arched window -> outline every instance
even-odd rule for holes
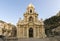
[[[33,19],[32,17],[33,16],[29,17],[29,21],[31,21],[32,23]]]
[[[30,8],[30,13],[32,13],[32,10]]]

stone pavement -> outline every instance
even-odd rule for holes
[[[48,37],[47,39],[40,39],[30,38],[28,39],[20,39],[17,41],[49,41]]]
[[[60,41],[60,37],[58,36],[54,36],[56,37],[52,37],[41,39],[35,39],[35,38],[23,39],[13,40],[15,39],[9,40],[2,40],[0,37],[0,41]]]
[[[4,40],[0,38],[0,41],[2,41]]]

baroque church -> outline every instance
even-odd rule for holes
[[[24,12],[24,16],[23,20],[19,19],[17,25],[17,37],[20,38],[45,38],[46,37],[44,25],[43,20],[39,19],[41,20],[38,20],[38,15],[35,10],[35,8],[33,4],[29,4],[27,8],[25,14]]]

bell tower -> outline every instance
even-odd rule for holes
[[[29,4],[27,8],[27,11],[29,14],[33,14],[35,9],[33,5],[31,4]]]
[[[35,11],[35,8],[33,4],[29,4],[25,13],[24,16],[25,21],[27,22],[32,21],[30,22],[37,21],[38,15]]]

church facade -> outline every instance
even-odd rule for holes
[[[38,20],[38,15],[35,10],[35,7],[31,4],[29,4],[25,13],[24,14],[24,19],[22,21],[20,18],[17,24],[17,37],[20,38],[45,38],[46,36],[45,31],[44,24],[42,20]]]

